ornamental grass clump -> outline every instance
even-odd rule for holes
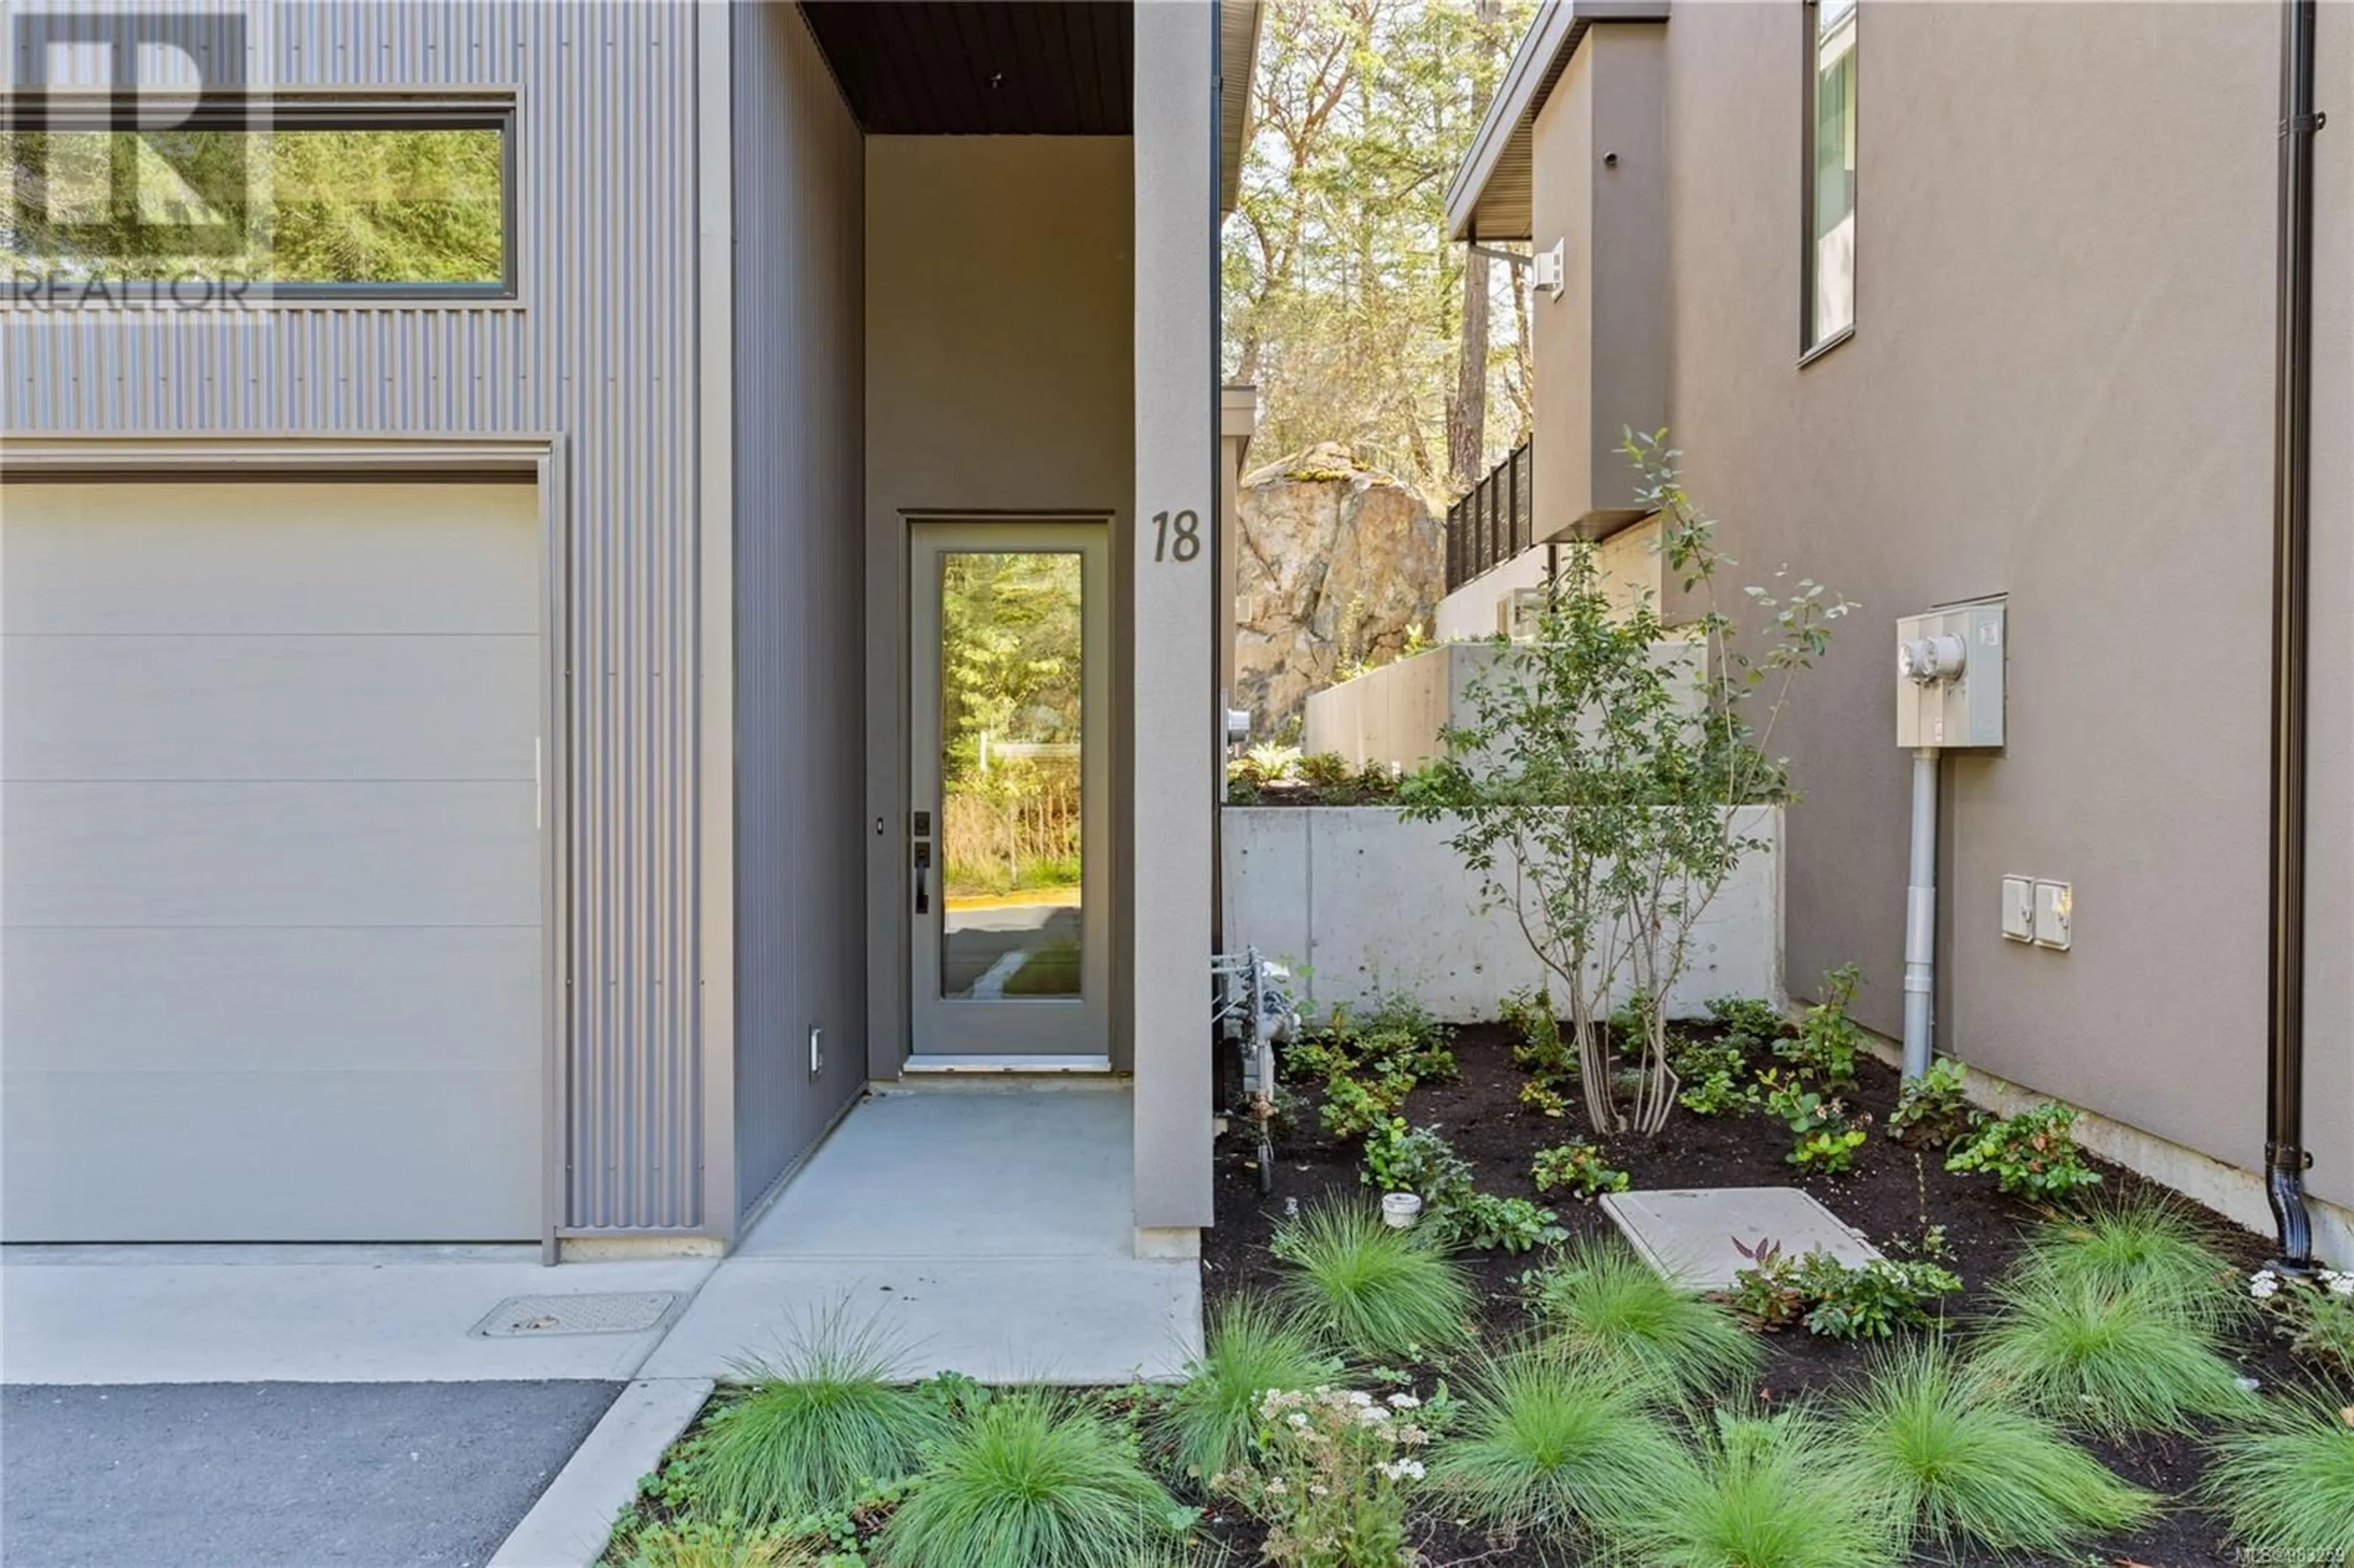
[[[1530,1277],[1535,1312],[1547,1344],[1562,1354],[1594,1364],[1644,1387],[1674,1396],[1702,1396],[1727,1389],[1752,1375],[1761,1357],[1758,1344],[1729,1309],[1662,1278],[1631,1251],[1619,1245],[1583,1239],[1565,1249],[1554,1263]]]
[[[1805,1407],[1792,1407],[1770,1418],[1716,1412],[1714,1426],[1658,1474],[1649,1505],[1622,1534],[1627,1560],[1651,1568],[1886,1568],[1901,1557],[1896,1534],[1883,1509],[1851,1487],[1830,1432]]]
[[[2047,1221],[2031,1235],[2015,1271],[2021,1278],[2040,1278],[2062,1287],[2080,1285],[2105,1296],[2137,1292],[2167,1308],[2210,1324],[2243,1313],[2249,1304],[2234,1268],[2209,1241],[2205,1226],[2184,1204],[2168,1199],[2130,1198],[2093,1203],[2082,1213]]]
[[[2250,1425],[2224,1433],[2210,1445],[2211,1462],[2201,1491],[2202,1499],[2229,1519],[2246,1560],[2339,1563],[2354,1559],[2354,1397],[2306,1394],[2279,1400]]]
[[[1606,1533],[1638,1517],[1659,1478],[1678,1458],[1678,1449],[1639,1387],[1597,1365],[1577,1363],[1536,1348],[1489,1361],[1477,1371],[1433,1467],[1432,1479],[1464,1514],[1492,1530]]]
[[[943,1435],[947,1421],[937,1406],[906,1389],[897,1347],[873,1321],[853,1323],[843,1303],[794,1328],[777,1359],[744,1365],[748,1389],[717,1408],[684,1454],[687,1480],[708,1517],[731,1516],[753,1527],[847,1508],[863,1496],[914,1472],[923,1446]]]
[[[1840,1423],[1852,1486],[1883,1512],[1903,1540],[1923,1537],[1949,1551],[1972,1542],[2003,1552],[2032,1552],[2046,1560],[2065,1557],[2084,1538],[2134,1526],[2154,1510],[2158,1499],[2123,1481],[2065,1436],[2052,1418],[2025,1408],[1966,1369],[1940,1344],[1922,1344],[1890,1352],[1877,1361],[1868,1383],[1847,1402]]]
[[[994,1397],[933,1446],[915,1483],[877,1539],[875,1561],[885,1568],[1086,1568],[1150,1556],[1189,1529],[1193,1518],[1142,1467],[1133,1439],[1066,1395],[1025,1391]]]
[[[1310,1204],[1278,1228],[1270,1246],[1277,1258],[1290,1266],[1281,1294],[1313,1324],[1325,1330],[1340,1348],[1369,1358],[1415,1360],[1464,1340],[1476,1300],[1467,1275],[1421,1231],[1391,1229],[1370,1204],[1331,1198]]]
[[[2112,1437],[2154,1433],[2188,1433],[2200,1418],[2244,1416],[2254,1408],[2253,1396],[2239,1385],[2235,1367],[2223,1357],[2213,1326],[2190,1318],[2163,1296],[2134,1288],[2112,1294],[2084,1281],[2058,1282],[2031,1273],[2009,1277],[1994,1287],[1999,1310],[1978,1332],[1975,1366],[2026,1404],[2071,1425]]]
[[[1214,1305],[1209,1313],[1203,1355],[1187,1366],[1187,1380],[1172,1391],[1159,1416],[1157,1436],[1177,1473],[1204,1483],[1246,1460],[1259,1420],[1258,1400],[1268,1390],[1307,1387],[1336,1377],[1340,1368],[1304,1323],[1261,1298],[1239,1295]]]
[[[1405,1523],[1408,1494],[1426,1478],[1424,1454],[1429,1440],[1416,1396],[1401,1392],[1379,1400],[1362,1391],[1321,1386],[1268,1391],[1262,1398],[1256,1461],[1220,1477],[1217,1489],[1235,1498],[1267,1525],[1263,1559],[1279,1568],[1392,1568],[1409,1560]]]

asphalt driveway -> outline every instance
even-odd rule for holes
[[[0,1390],[0,1562],[7,1568],[409,1568],[483,1564],[574,1452],[624,1385],[610,1382],[539,1382],[17,1385]]]

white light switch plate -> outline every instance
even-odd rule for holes
[[[2033,938],[2037,946],[2066,951],[2073,944],[2073,889],[2069,883],[2039,880],[2034,883]]]
[[[2032,878],[2007,875],[2001,879],[2000,920],[2001,934],[2007,939],[2021,943],[2029,943],[2034,940],[2034,897]]]

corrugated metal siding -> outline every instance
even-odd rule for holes
[[[567,1223],[579,1227],[700,1227],[695,894],[695,8],[684,5],[468,0],[306,0],[272,8],[263,27],[277,82],[289,85],[515,87],[519,306],[286,308],[251,324],[111,323],[84,315],[15,316],[1,329],[6,369],[1,429],[46,432],[273,431],[406,433],[561,430],[567,438],[571,535],[573,1087]]]
[[[864,769],[864,154],[861,137],[796,6],[763,5],[735,10],[737,655],[737,1000],[736,1098],[739,1209],[756,1200],[859,1091],[865,1078]],[[812,1024],[824,1029],[824,1071],[811,1081],[806,1040]]]

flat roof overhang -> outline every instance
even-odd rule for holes
[[[1133,130],[1134,20],[1131,0],[803,0],[802,11],[862,131],[877,135],[1129,135]],[[1260,0],[1217,0],[1220,50],[1220,210],[1233,209],[1250,121],[1250,100],[1260,26]]]
[[[1669,16],[1669,0],[1544,0],[1511,61],[1468,154],[1449,186],[1446,199],[1447,236],[1458,240],[1529,240],[1532,237],[1532,126],[1588,27],[1596,22],[1665,22]]]

